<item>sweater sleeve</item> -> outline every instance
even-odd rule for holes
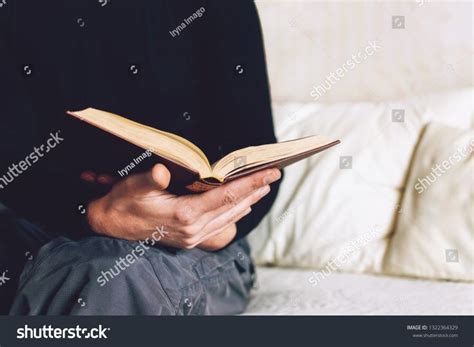
[[[46,228],[51,232],[73,237],[84,232],[87,224],[83,223],[85,208],[88,202],[100,194],[96,188],[83,183],[64,161],[64,156],[68,149],[68,141],[67,130],[58,125],[58,128],[40,131],[39,120],[47,117],[36,113],[27,85],[27,79],[34,72],[32,67],[19,64],[12,48],[6,20],[4,16],[0,24],[0,93],[2,100],[0,111],[0,204],[4,205],[18,218],[25,218]]]
[[[269,88],[262,33],[256,6],[252,0],[222,2],[221,1],[210,2],[206,12],[209,16],[206,36],[209,38],[207,52],[211,51],[216,54],[208,54],[207,59],[213,80],[212,90],[214,94],[213,102],[215,118],[225,116],[228,130],[220,141],[226,145],[225,154],[242,147],[272,143],[276,142],[272,114]],[[238,231],[237,239],[243,238],[254,229],[268,212],[276,199],[281,180],[272,185],[270,193],[252,207],[252,213],[245,217],[237,223]],[[215,122],[223,122],[216,119]]]

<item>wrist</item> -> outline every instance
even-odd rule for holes
[[[98,234],[106,234],[106,232],[104,220],[106,219],[106,196],[102,197],[89,203],[87,210],[87,221],[91,230]]]

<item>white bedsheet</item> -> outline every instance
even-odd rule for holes
[[[245,314],[252,315],[472,315],[474,311],[474,284],[446,282],[361,274],[332,273],[314,287],[307,281],[313,270],[258,267],[257,271],[258,277],[258,284],[252,295],[252,299]]]

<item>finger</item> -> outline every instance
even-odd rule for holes
[[[224,231],[228,228],[233,224],[234,224],[240,220],[247,215],[251,213],[252,210],[250,206],[248,208],[239,214],[234,217],[230,222],[230,223],[216,230],[206,234],[203,236],[201,238],[197,243],[195,246],[209,239],[214,237]]]
[[[97,174],[91,171],[85,171],[80,174],[80,178],[85,181],[92,183],[94,183],[96,179]]]
[[[156,164],[150,171],[143,173],[130,176],[125,181],[128,189],[130,189],[134,194],[141,193],[146,193],[155,190],[164,190],[168,188],[170,182],[171,176],[170,172],[164,165],[160,164]]]
[[[280,178],[280,170],[265,170],[227,184],[223,186],[201,194],[191,195],[187,196],[184,202],[177,209],[178,219],[185,225],[191,224],[204,226],[218,216],[236,206],[239,202],[253,194],[268,183]],[[242,185],[246,188],[239,191],[242,196],[235,193]],[[255,186],[255,190],[250,188]],[[260,194],[256,193],[257,197]]]
[[[265,186],[254,192],[244,199],[234,207],[229,210],[221,210],[221,214],[217,211],[210,212],[209,215],[202,217],[209,220],[204,226],[197,236],[201,238],[213,231],[219,229],[237,219],[238,220],[240,215],[270,192],[270,186]]]
[[[109,175],[99,175],[96,180],[97,183],[105,185],[111,185],[117,181],[117,178],[114,177]]]
[[[224,206],[228,210],[235,206],[244,198],[253,192],[260,188],[276,181],[281,178],[281,172],[277,169],[266,169],[242,178],[237,179],[222,186],[193,197],[198,208],[201,212],[212,211]]]

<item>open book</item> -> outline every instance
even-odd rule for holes
[[[318,135],[278,143],[247,147],[230,153],[213,164],[210,163],[203,151],[189,141],[177,135],[152,128],[111,113],[91,108],[80,111],[67,113],[71,115],[153,153],[161,158],[170,171],[173,183],[183,186],[192,191],[204,191],[220,185],[231,180],[265,168],[275,167],[282,168],[338,144],[339,140],[332,141]]]

